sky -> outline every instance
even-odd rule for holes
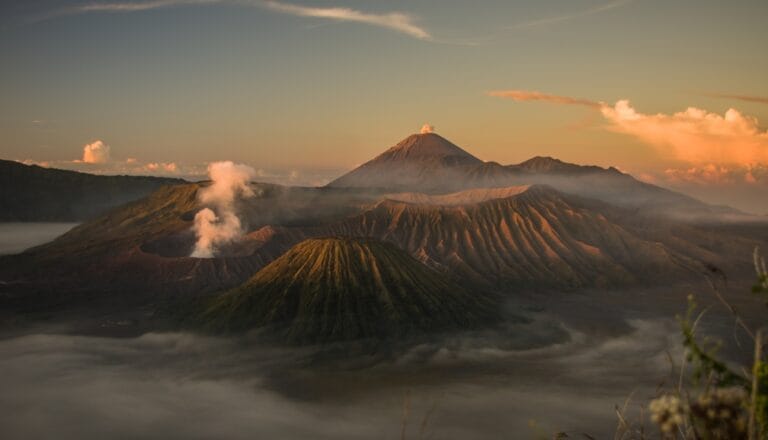
[[[513,164],[541,154],[576,163],[615,166],[644,180],[752,211],[768,212],[768,25],[768,2],[762,0],[713,1],[709,0],[494,0],[478,2],[455,0],[368,1],[360,0],[43,0],[5,1],[0,11],[0,158],[93,172],[200,176],[210,161],[229,160],[254,166],[262,178],[298,184],[321,184],[371,158],[428,123],[440,134],[482,159]]]

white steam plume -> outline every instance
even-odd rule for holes
[[[195,216],[193,229],[197,238],[191,257],[199,258],[213,258],[220,245],[233,242],[243,235],[242,225],[235,209],[235,200],[239,197],[251,197],[255,194],[248,184],[257,174],[253,168],[240,164],[235,164],[229,161],[209,163],[208,172],[213,184],[199,191],[198,196],[201,203],[210,206],[199,211]]]
[[[433,126],[429,124],[424,124],[421,129],[420,132],[422,134],[426,134],[435,132],[434,131],[434,126]]]

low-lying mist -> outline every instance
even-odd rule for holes
[[[630,320],[629,331],[614,337],[594,337],[569,329],[569,337],[546,346],[524,349],[527,336],[520,327],[517,342],[509,343],[510,332],[498,337],[457,336],[416,346],[392,357],[370,362],[318,365],[307,362],[314,354],[312,349],[266,347],[248,339],[220,339],[181,333],[149,333],[139,337],[122,339],[50,334],[35,334],[0,341],[0,425],[5,438],[49,438],[72,439],[103,438],[248,438],[321,439],[400,438],[403,422],[407,438],[471,439],[476,438],[526,438],[559,430],[586,432],[599,438],[612,433],[615,426],[613,405],[620,404],[633,392],[641,400],[651,397],[658,382],[668,375],[667,351],[677,356],[681,349],[674,322],[668,319]],[[527,330],[540,334],[547,325],[535,325]]]
[[[40,222],[26,223],[6,223],[0,222],[0,255],[5,255],[19,253],[31,247],[43,244],[48,242],[63,234],[76,226],[78,223],[44,223]]]

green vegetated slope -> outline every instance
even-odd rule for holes
[[[469,291],[446,280],[444,276],[420,263],[405,252],[390,244],[366,239],[318,238],[303,241],[262,269],[241,286],[213,300],[202,315],[202,327],[221,332],[238,332],[266,326],[281,339],[295,343],[318,343],[369,338],[386,338],[421,332],[475,328],[493,323],[498,316],[495,303],[490,296]]]

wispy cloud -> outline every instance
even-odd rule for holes
[[[313,7],[282,2],[274,0],[149,0],[137,1],[123,0],[121,1],[98,1],[69,6],[40,18],[44,20],[63,15],[72,15],[88,13],[127,13],[182,6],[229,4],[250,7],[258,7],[280,13],[303,17],[316,18],[340,22],[355,22],[384,28],[422,40],[432,40],[431,34],[425,29],[417,25],[415,16],[401,12],[371,13],[344,7]]]
[[[709,97],[726,99],[737,100],[747,102],[752,102],[757,103],[768,104],[768,97],[755,96],[749,95],[730,94],[710,93],[703,94]]]
[[[199,5],[221,3],[223,0],[151,0],[149,1],[129,1],[107,2],[99,2],[91,3],[75,6],[70,9],[71,13],[102,12],[135,12],[176,6],[189,5]]]
[[[523,22],[512,25],[510,29],[530,28],[535,27],[563,22],[585,17],[601,13],[624,6],[632,2],[634,0],[616,0],[587,9],[568,14],[550,17]]]
[[[599,102],[583,99],[565,96],[548,94],[536,91],[518,90],[497,90],[486,93],[490,96],[510,99],[518,102],[539,101],[553,104],[568,105],[574,105],[585,106],[595,108],[600,108],[603,104]]]
[[[420,39],[426,40],[431,39],[430,33],[415,24],[415,20],[411,15],[399,12],[380,14],[368,13],[348,8],[332,7],[311,7],[266,0],[263,5],[274,11],[304,17],[322,18],[332,20],[362,23],[389,29]]]

